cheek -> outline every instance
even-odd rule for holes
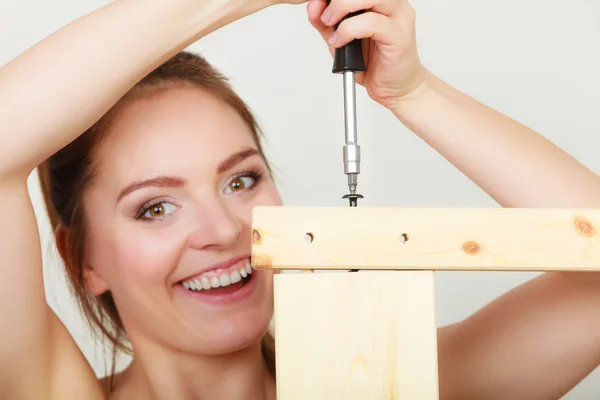
[[[117,227],[108,234],[96,235],[93,239],[90,248],[96,249],[94,256],[91,260],[91,265],[98,270],[110,288],[138,286],[142,287],[140,283],[147,285],[164,285],[166,279],[176,266],[185,240],[178,237],[176,232],[172,232],[168,229],[162,229],[155,227],[144,227],[144,222],[138,222]]]

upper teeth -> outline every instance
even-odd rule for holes
[[[248,262],[246,265],[228,272],[222,272],[220,276],[214,276],[210,277],[202,275],[193,279],[182,282],[182,285],[189,290],[206,290],[214,288],[223,287],[240,282],[244,278],[252,274],[252,267]]]

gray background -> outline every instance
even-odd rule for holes
[[[420,53],[425,65],[443,79],[479,100],[540,132],[573,155],[596,172],[600,171],[599,147],[600,69],[600,2],[589,0],[552,1],[542,0],[489,2],[472,0],[435,1],[414,0]],[[246,18],[214,33],[190,48],[200,51],[229,77],[235,87],[257,113],[267,136],[267,150],[279,178],[279,186],[287,205],[334,206],[347,205],[339,198],[346,190],[341,161],[341,147],[343,143],[343,111],[341,77],[330,74],[331,59],[323,42],[307,21],[304,6],[277,6]],[[424,206],[497,207],[496,203],[434,151],[401,125],[391,114],[370,100],[362,89],[358,91],[359,135],[363,158],[360,191],[366,195],[364,206]],[[0,66],[56,29],[107,2],[98,0],[56,0],[48,2],[29,0],[1,0],[0,5]],[[465,317],[492,299],[534,275],[520,273],[437,273],[437,321],[442,325]],[[66,324],[97,371],[103,371],[101,352],[91,340],[60,274],[60,262],[51,240],[49,225],[42,217],[40,225],[45,253],[45,268],[49,302]],[[600,374],[597,370],[564,399],[594,399],[600,392]],[[31,177],[31,194],[39,215],[43,216],[42,204],[35,179]]]

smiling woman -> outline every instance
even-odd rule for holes
[[[73,289],[89,321],[114,344],[113,370],[106,382],[114,390],[114,360],[117,349],[131,353],[130,341],[135,348],[136,357],[167,363],[171,353],[213,355],[212,364],[222,354],[262,352],[265,363],[274,376],[274,346],[268,328],[272,312],[273,297],[270,271],[252,271],[249,264],[251,209],[256,204],[282,204],[260,144],[260,131],[250,110],[228,85],[225,79],[202,58],[187,52],[181,52],[144,78],[100,120],[75,140],[40,165],[39,174],[47,206]],[[123,384],[138,373],[139,363],[135,362],[119,379]],[[139,344],[144,342],[157,343],[151,349]],[[223,368],[231,368],[223,357]]]
[[[304,2],[300,0],[117,0],[65,27],[0,69],[0,203],[5,211],[0,230],[0,399],[148,399],[275,400],[276,392],[273,339],[268,330],[273,311],[272,271],[253,271],[249,265],[252,240],[261,240],[250,232],[253,207],[282,204],[261,145],[261,135],[253,114],[227,83],[203,58],[183,51],[187,45],[226,24],[273,4]],[[364,38],[367,69],[358,81],[372,97],[503,206],[595,208],[600,204],[600,178],[542,136],[449,86],[421,65],[416,45],[415,12],[405,0],[322,0],[311,0],[307,7],[309,21],[329,44],[340,47],[354,38]],[[546,273],[503,295],[465,320],[438,330],[440,399],[558,399],[600,365],[600,278],[598,274]],[[91,323],[115,344],[115,349],[133,351],[132,363],[115,377],[97,377],[66,328],[46,302],[39,234],[26,179],[37,166],[56,241],[75,293]],[[359,10],[369,10],[342,21],[343,16]]]

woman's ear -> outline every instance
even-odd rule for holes
[[[55,231],[55,235],[57,248],[62,259],[65,264],[68,262],[67,253],[67,228],[63,224],[59,224]],[[65,267],[70,268],[70,266],[68,265]]]
[[[83,277],[87,291],[96,296],[98,296],[109,290],[108,289],[108,286],[104,280],[92,266],[85,264],[84,265]]]
[[[79,272],[75,270],[83,267],[82,276],[86,291],[97,296],[108,290],[108,286],[104,280],[92,266],[86,260],[82,260],[82,265],[73,265],[68,256],[69,248],[69,233],[68,228],[61,224],[57,228],[55,234],[57,247],[65,266],[73,276],[78,276]]]

